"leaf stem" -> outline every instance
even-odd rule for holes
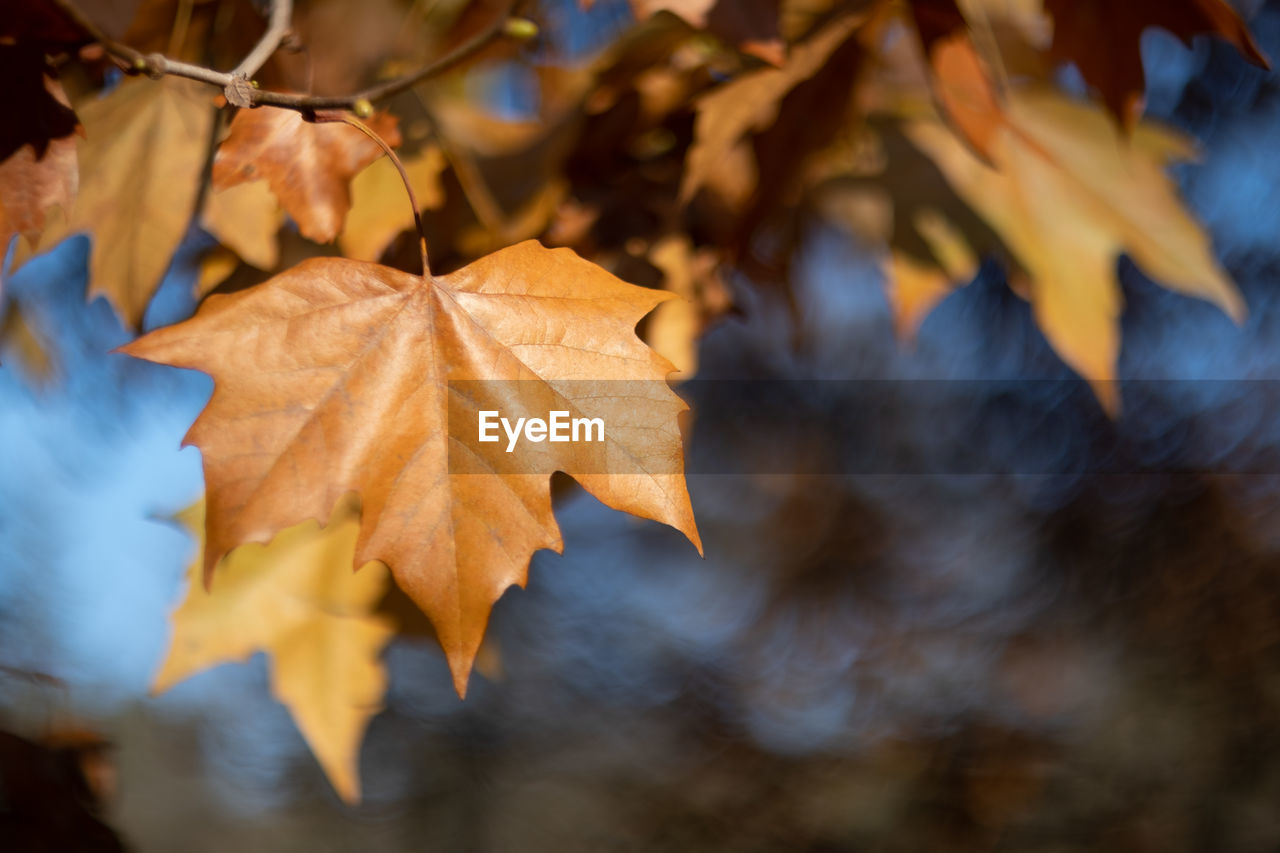
[[[400,175],[411,205],[415,225],[418,232],[422,270],[424,279],[430,275],[426,237],[417,202],[411,183],[403,164],[387,142],[374,131],[354,116],[336,112],[318,112],[310,119],[317,123],[341,122],[359,130],[381,147],[384,153],[393,163]]]

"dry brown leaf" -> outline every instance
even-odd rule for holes
[[[339,239],[339,245],[344,255],[357,260],[376,261],[400,232],[414,227],[411,207],[400,174],[391,161],[384,156],[358,174],[351,185],[352,206]],[[403,164],[420,209],[432,209],[440,206],[445,199],[439,178],[447,163],[439,146],[424,147],[415,157],[404,159]]]
[[[261,270],[273,270],[279,261],[279,249],[278,232],[283,220],[283,214],[275,196],[265,182],[255,181],[209,191],[200,223],[213,237],[247,263]]]
[[[53,208],[69,209],[74,199],[78,183],[76,159],[76,141],[73,136],[51,141],[43,158],[37,159],[32,146],[24,146],[0,164],[0,253],[5,252],[13,235],[20,235],[28,242],[23,254],[37,246],[44,231],[48,213]]]
[[[229,135],[219,147],[213,167],[213,184],[220,190],[250,181],[265,180],[287,213],[294,219],[303,235],[319,244],[333,241],[340,231],[351,204],[350,180],[382,154],[381,148],[357,129],[340,123],[310,123],[294,111],[261,108],[239,111],[231,124]],[[367,125],[393,147],[401,143],[396,118],[383,112],[368,120]]]
[[[955,0],[913,0],[911,7],[926,59],[931,69],[931,83],[941,113],[976,151],[988,158],[993,138],[1003,122],[1003,110],[990,74],[971,39],[967,20]]]
[[[1074,370],[1090,381],[1103,404],[1113,413],[1118,407],[1114,370],[1120,344],[1121,293],[1116,276],[1116,261],[1125,252],[1152,278],[1172,290],[1212,301],[1238,322],[1246,311],[1238,291],[1214,258],[1207,235],[1183,207],[1166,169],[1169,164],[1194,155],[1184,138],[1149,123],[1138,126],[1126,142],[1102,111],[1052,93],[1018,93],[1008,103],[1009,126],[999,136],[993,149],[994,169],[975,158],[946,127],[936,122],[917,122],[907,130],[911,139],[938,164],[957,193],[985,218],[1029,275],[1029,294],[1037,322],[1056,351]]]
[[[686,407],[664,382],[672,366],[635,337],[634,326],[667,295],[627,284],[564,249],[549,250],[531,241],[501,250],[449,275],[426,279],[385,267],[344,259],[311,259],[248,291],[207,299],[193,319],[148,334],[123,350],[153,361],[202,370],[215,378],[215,394],[187,437],[202,449],[209,502],[205,571],[243,542],[262,541],[303,519],[324,517],[347,491],[359,492],[363,509],[356,563],[377,559],[389,565],[400,586],[430,616],[462,694],[494,601],[512,584],[523,584],[532,552],[562,546],[550,499],[550,472],[563,469],[607,505],[672,525],[699,543],[684,480],[678,414]],[[475,439],[479,410],[509,411],[524,401],[545,413],[557,408],[603,418],[608,426],[604,443],[530,444],[516,457]]]
[[[704,186],[717,186],[717,176],[724,176],[724,163],[734,163],[729,181],[729,195],[742,195],[742,187],[755,185],[756,177],[753,173],[742,174],[751,155],[745,147],[750,135],[767,131],[777,120],[783,98],[796,87],[813,76],[862,21],[860,16],[846,15],[823,30],[807,42],[793,47],[785,65],[780,68],[768,68],[745,74],[710,93],[698,102],[693,145],[689,149],[680,195],[683,200],[689,200]]]
[[[159,693],[201,671],[228,661],[242,661],[261,650],[269,655],[271,692],[287,707],[337,792],[349,803],[360,800],[358,760],[360,743],[370,718],[381,709],[388,678],[379,656],[396,631],[390,620],[374,612],[389,583],[386,567],[373,562],[352,573],[360,513],[358,503],[349,495],[336,504],[325,528],[311,520],[281,531],[268,545],[250,544],[236,549],[222,562],[209,590],[201,582],[203,560],[197,557],[190,566],[185,598],[172,615],[174,637],[152,688]],[[203,550],[204,506],[201,502],[178,516]]]
[[[22,235],[27,242],[24,252],[35,248],[44,230],[48,211],[52,208],[68,208],[75,196],[78,182],[75,133],[79,125],[61,84],[47,73],[43,55],[28,56],[28,51],[0,44],[0,73],[7,81],[1,106],[5,114],[16,118],[4,123],[0,141],[0,257],[6,252],[13,235]]]
[[[1189,45],[1193,36],[1201,34],[1216,35],[1230,42],[1250,61],[1264,68],[1269,66],[1239,15],[1222,0],[1128,0],[1119,4],[1108,0],[1044,0],[1045,8],[1053,18],[1054,28],[1052,54],[1061,61],[1075,63],[1085,80],[1101,94],[1106,105],[1126,128],[1131,128],[1141,113],[1145,84],[1140,45],[1142,33],[1150,26],[1168,30]]]
[[[79,192],[68,216],[51,217],[38,248],[44,252],[72,233],[87,232],[91,237],[89,298],[104,294],[128,328],[137,328],[186,231],[195,205],[214,111],[206,89],[190,81],[168,77],[162,81],[127,80],[105,97],[82,106],[80,114],[86,136],[79,150],[80,173]]]

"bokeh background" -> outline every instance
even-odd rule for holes
[[[218,667],[156,698],[148,694],[194,544],[169,518],[201,495],[199,455],[179,442],[212,390],[208,378],[111,354],[126,336],[103,301],[85,305],[87,240],[77,238],[13,276],[8,293],[50,338],[54,375],[41,382],[10,352],[0,375],[0,728],[30,737],[73,724],[102,734],[115,777],[106,820],[134,850],[763,851],[1274,851],[1280,848],[1280,218],[1280,77],[1249,66],[1227,45],[1148,32],[1143,41],[1151,113],[1202,140],[1204,159],[1176,175],[1251,309],[1242,328],[1210,306],[1160,289],[1124,260],[1123,415],[1113,423],[1047,347],[1028,311],[992,268],[947,299],[926,321],[913,348],[895,341],[877,264],[840,233],[815,224],[804,240],[794,315],[775,292],[740,276],[731,282],[742,312],[717,324],[703,339],[690,454],[689,484],[707,552],[705,561],[675,532],[610,510],[568,487],[558,506],[566,553],[536,555],[527,590],[511,590],[496,607],[481,668],[464,703],[454,695],[444,660],[430,639],[397,639],[387,654],[392,686],[361,751],[364,804],[347,808],[334,795],[284,708],[269,697],[264,658]],[[556,3],[564,56],[586,55],[626,24],[625,4],[599,1],[590,16]],[[185,317],[202,237],[191,235],[147,319],[150,327]],[[793,380],[794,418],[751,418],[749,384],[714,380]],[[1280,3],[1241,4],[1264,51],[1280,58]],[[525,108],[519,68],[484,72],[483,88],[504,111]],[[901,471],[868,460],[910,459]]]

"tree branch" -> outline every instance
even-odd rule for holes
[[[290,31],[292,18],[292,0],[272,0],[268,29],[250,52],[230,74],[250,80],[277,49],[285,35]]]
[[[273,37],[274,43],[265,36],[234,72],[222,72],[169,58],[159,53],[146,54],[112,39],[70,0],[53,0],[54,4],[64,12],[110,55],[128,74],[146,74],[151,77],[178,76],[217,86],[245,100],[248,106],[273,106],[310,114],[318,110],[344,109],[362,113],[361,107],[397,94],[425,80],[449,70],[480,52],[491,43],[501,37],[526,38],[535,30],[526,22],[524,27],[508,27],[518,0],[507,0],[504,7],[485,28],[444,56],[412,72],[352,94],[337,96],[320,96],[255,89],[249,86],[245,77],[236,75],[238,70],[249,66],[251,58],[260,66],[277,47],[283,32]],[[277,0],[273,7],[267,36],[272,34],[282,9],[291,9],[291,0]],[[237,103],[229,94],[228,101]],[[258,61],[259,53],[266,54]]]

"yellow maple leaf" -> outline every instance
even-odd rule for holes
[[[360,513],[356,501],[350,496],[337,504],[325,528],[311,520],[279,532],[268,545],[250,544],[235,549],[223,560],[209,590],[202,585],[203,561],[199,556],[190,564],[187,596],[172,615],[174,633],[169,650],[152,687],[158,693],[202,670],[229,661],[244,660],[260,650],[270,657],[270,679],[273,695],[288,707],[304,737],[338,793],[350,803],[359,800],[358,756],[360,743],[370,718],[380,710],[388,679],[379,655],[395,632],[390,620],[373,612],[388,586],[387,568],[374,561],[352,573]],[[202,501],[178,516],[204,550],[204,505]]]
[[[210,191],[201,218],[202,225],[221,244],[247,263],[261,270],[273,270],[279,262],[279,243],[277,234],[285,216],[267,182],[255,181]]]
[[[376,261],[399,232],[414,227],[412,213],[399,172],[387,158],[382,157],[360,172],[351,183],[352,205],[339,238],[339,245],[344,255],[357,260]],[[438,179],[446,164],[443,153],[438,146],[430,146],[402,161],[420,209],[436,208],[444,202],[444,195]]]
[[[206,89],[190,81],[168,77],[161,81],[127,80],[106,96],[77,107],[85,136],[78,153],[80,168],[79,192],[68,215],[51,216],[37,251],[46,251],[73,233],[88,232],[91,238],[89,298],[104,294],[128,328],[137,328],[186,231],[197,198],[214,109]]]
[[[1128,140],[1101,109],[1053,94],[1022,92],[1009,97],[1007,124],[992,143],[992,167],[980,161],[939,121],[916,121],[906,129],[909,136],[940,168],[951,185],[999,236],[1027,276],[1027,290],[1037,322],[1060,358],[1091,383],[1104,406],[1115,413],[1119,402],[1113,379],[1120,343],[1119,319],[1123,301],[1115,270],[1120,254],[1128,254],[1149,276],[1171,290],[1212,301],[1239,323],[1246,313],[1242,298],[1213,255],[1208,237],[1184,207],[1165,169],[1173,162],[1190,159],[1195,152],[1181,135],[1147,122],[1138,126]]]

